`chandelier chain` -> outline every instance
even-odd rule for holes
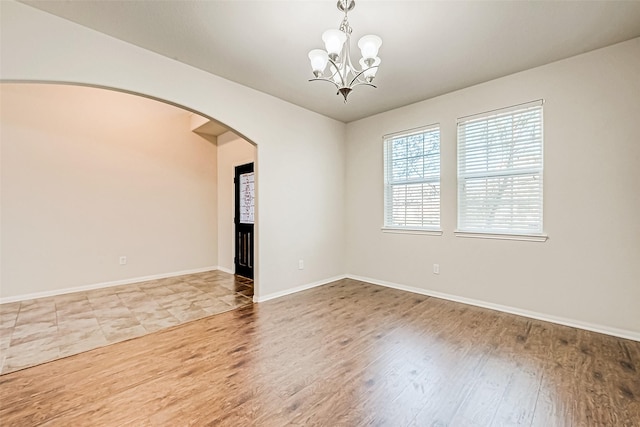
[[[352,31],[352,29],[349,24],[348,19],[347,12],[345,9],[345,15],[341,24],[339,28],[342,31],[346,34],[347,34],[351,35]]]
[[[348,11],[352,9],[355,5],[354,1],[349,4],[348,0],[341,0],[338,2],[339,10],[344,10],[344,17],[339,29],[345,33],[350,35],[352,33],[352,29],[349,24],[348,19]]]

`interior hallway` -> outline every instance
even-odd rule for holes
[[[3,374],[129,339],[250,304],[253,296],[253,280],[215,270],[206,272],[148,281],[140,283],[79,292],[0,305],[0,374]]]

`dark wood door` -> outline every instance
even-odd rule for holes
[[[254,166],[252,162],[235,168],[235,273],[242,276],[253,279],[254,275],[254,236],[255,204],[255,183]]]

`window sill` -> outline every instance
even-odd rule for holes
[[[441,236],[443,233],[441,229],[417,229],[401,228],[385,227],[380,228],[384,233],[407,234],[420,235],[424,235]]]
[[[505,240],[527,241],[536,242],[544,242],[548,239],[548,235],[544,234],[504,234],[492,233],[474,232],[458,231],[454,231],[455,237],[472,238],[492,239]]]

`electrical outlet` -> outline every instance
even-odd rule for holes
[[[119,260],[119,264],[122,265],[126,265],[127,263],[127,257],[125,256],[120,256]]]
[[[298,263],[298,268],[299,270],[303,270],[304,268],[304,260],[300,259]]]
[[[440,274],[440,269],[439,264],[433,264],[433,274]]]

